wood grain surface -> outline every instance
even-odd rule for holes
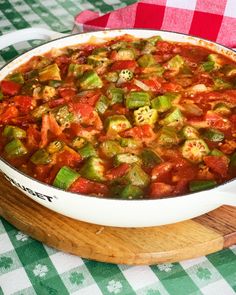
[[[146,228],[126,228],[104,227],[74,220],[54,212],[44,207],[33,201],[20,192],[5,180],[1,174],[0,179],[1,190],[0,191],[0,215],[16,227],[27,234],[51,247],[86,258],[104,262],[127,264],[152,264],[178,261],[212,253],[236,243],[236,208],[225,206],[220,208],[200,217],[190,220],[170,225]]]

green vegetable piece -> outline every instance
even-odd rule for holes
[[[139,142],[141,141],[131,138],[122,138],[121,137],[120,142],[121,147],[125,147],[129,148],[134,149],[141,147],[142,143]]]
[[[172,106],[172,97],[168,93],[164,94],[165,95],[155,97],[151,102],[152,107],[156,109],[160,113],[168,111]]]
[[[141,165],[133,164],[133,166],[122,178],[122,179],[125,183],[130,184],[136,186],[147,187],[150,181],[150,180],[149,176],[144,172],[140,166]]]
[[[201,139],[192,139],[190,140],[186,140],[184,144],[182,149],[182,153],[183,157],[194,163],[200,163],[203,159],[204,156],[208,155],[210,151],[206,143]]]
[[[32,163],[34,163],[36,165],[40,165],[49,164],[51,161],[51,157],[49,153],[44,149],[40,149],[38,150],[32,155],[30,159]]]
[[[215,62],[216,65],[220,66],[223,61],[220,55],[213,53],[211,54],[209,54],[207,58],[209,61]]]
[[[118,133],[125,130],[130,128],[132,127],[130,123],[127,118],[123,115],[112,115],[114,116],[109,116],[105,121],[105,127],[107,132],[110,133],[114,133],[114,132]]]
[[[95,110],[100,114],[104,114],[107,109],[108,109],[109,105],[109,101],[107,97],[103,95],[102,94],[96,103],[95,108]]]
[[[231,83],[220,78],[215,78],[214,81],[214,88],[217,90],[229,89],[232,88],[232,84]]]
[[[209,156],[210,155],[215,156],[225,156],[225,154],[219,150],[215,148],[210,152]]]
[[[111,49],[113,50],[117,50],[123,48],[123,49],[126,48],[128,43],[124,41],[119,41],[111,45]]]
[[[224,133],[219,131],[220,130],[212,129],[207,129],[202,133],[204,134],[202,134],[204,138],[214,142],[220,142],[224,140]]]
[[[234,152],[230,158],[230,166],[234,168],[236,168],[236,152]]]
[[[166,146],[170,147],[171,146],[176,145],[178,144],[180,140],[174,128],[173,127],[165,126],[160,130],[158,140],[158,143],[162,146]]]
[[[134,109],[145,106],[149,106],[150,104],[150,95],[149,93],[140,91],[141,92],[135,91],[131,92],[126,96],[126,107],[130,109]]]
[[[25,73],[24,72],[24,76],[25,80],[29,80],[34,79],[38,76],[38,70],[35,69],[30,71]]]
[[[65,145],[62,141],[57,140],[50,142],[50,143],[47,148],[47,152],[50,154],[53,154],[58,152],[62,150]]]
[[[180,133],[181,137],[183,137],[185,139],[197,139],[199,138],[199,134],[197,130],[198,129],[196,129],[193,127],[188,125],[186,126],[182,129]]]
[[[149,42],[153,45],[156,45],[157,42],[162,40],[161,36],[152,36],[154,37],[150,37],[146,40]]]
[[[7,154],[8,156],[13,157],[23,156],[24,155],[28,153],[27,149],[21,141],[20,139],[14,139],[11,141],[6,145],[5,144],[4,150]]]
[[[167,62],[167,65],[168,69],[172,70],[179,71],[182,66],[184,65],[184,61],[182,57],[179,55],[177,55],[173,57]]]
[[[163,125],[167,125],[172,124],[173,126],[173,123],[178,123],[183,121],[183,116],[179,108],[175,108],[173,111],[168,114],[167,115],[164,119],[160,121],[160,124]]]
[[[5,136],[9,138],[19,138],[19,139],[27,137],[26,136],[26,131],[16,126],[8,125],[6,125],[3,131],[3,136]]]
[[[53,183],[53,186],[66,190],[80,177],[79,173],[69,167],[65,166],[63,166],[59,171],[56,176]]]
[[[62,81],[58,80],[49,80],[48,83],[49,86],[52,87],[57,88],[61,86],[62,85]]]
[[[124,96],[124,92],[123,89],[119,88],[112,87],[108,88],[107,93],[107,94],[110,101],[110,105],[112,105],[118,103],[122,103],[123,101]]]
[[[87,143],[82,147],[79,149],[78,150],[79,153],[83,159],[93,156],[97,156],[97,153],[93,145],[89,142]]]
[[[63,105],[65,106],[56,107],[58,108],[53,109],[52,113],[55,117],[55,118],[59,125],[60,125],[64,127],[68,127],[70,124],[74,119],[74,115],[73,113],[69,111],[69,109],[67,105]]]
[[[100,48],[95,48],[92,52],[93,55],[106,56],[107,52],[108,52],[108,48],[104,47],[98,47]]]
[[[149,107],[150,106],[143,106],[145,107],[140,107],[140,108],[134,111],[134,120],[136,125],[140,125],[147,124],[154,125],[156,122],[158,118],[157,110]]]
[[[0,100],[1,102],[4,96],[1,90],[0,91]]]
[[[145,54],[143,55],[137,60],[138,64],[142,67],[149,67],[156,64],[156,62],[152,54]]]
[[[126,186],[120,189],[119,196],[122,199],[141,199],[143,197],[144,193],[142,189],[140,187],[129,184],[129,185]]]
[[[147,148],[141,152],[141,158],[144,166],[148,168],[152,168],[156,165],[162,162],[162,160],[158,154],[152,150]]]
[[[193,180],[195,181],[190,181],[189,186],[190,193],[191,192],[195,192],[204,190],[212,188],[214,188],[217,184],[218,183],[214,180]]]
[[[36,56],[38,57],[34,60],[33,61],[31,64],[32,68],[35,69],[40,69],[44,68],[49,65],[52,61],[53,60],[49,58],[44,56]]]
[[[236,76],[236,66],[231,64],[227,64],[223,66],[221,70],[227,77],[232,77]]]
[[[87,140],[85,138],[77,136],[77,137],[74,138],[72,142],[72,144],[73,148],[77,149],[77,150],[83,147],[87,142]]]
[[[219,103],[217,104],[216,104],[214,108],[214,112],[224,116],[227,116],[231,114],[231,111],[229,107],[228,107],[223,103]]]
[[[85,69],[84,65],[79,64],[71,63],[68,68],[68,74],[67,72],[68,77],[73,76],[77,78],[82,76],[84,74],[85,70]]]
[[[104,172],[104,161],[101,159],[97,157],[91,157],[87,159],[85,163],[80,170],[80,174],[84,177],[90,180],[100,182],[105,181]]]
[[[117,83],[122,83],[132,80],[133,76],[133,72],[128,69],[124,69],[120,71],[119,76],[119,81],[118,79]]]
[[[123,153],[123,148],[121,147],[117,141],[111,140],[107,140],[103,142],[100,145],[101,152],[108,158],[111,158],[120,153]]]
[[[115,155],[114,160],[114,165],[117,166],[118,166],[123,163],[134,164],[132,163],[140,164],[142,163],[141,159],[137,156],[133,154],[127,153],[123,153],[121,154]]]
[[[102,81],[96,72],[92,70],[88,70],[90,71],[85,72],[81,78],[80,79],[80,87],[83,89],[92,89],[99,88],[103,87],[103,83]]]
[[[87,62],[87,63],[91,65],[97,67],[95,66],[107,65],[109,63],[109,59],[105,57],[103,57],[99,55],[90,55],[89,57],[88,55]]]
[[[41,82],[51,80],[61,80],[60,71],[60,70],[57,64],[55,62],[54,64],[48,65],[48,66],[43,68],[39,70],[39,79]]]
[[[134,60],[135,58],[135,54],[133,49],[129,48],[122,48],[120,49],[119,49],[117,53],[116,60]]]
[[[24,78],[22,74],[20,73],[15,73],[8,76],[9,81],[10,80],[20,84],[24,84]]]
[[[210,72],[215,69],[215,62],[213,61],[206,61],[208,62],[204,62],[202,65],[202,69],[207,72]]]
[[[118,82],[117,81],[119,77],[118,73],[116,72],[109,72],[105,75],[105,79],[109,82],[113,82],[112,83]]]
[[[40,95],[43,99],[47,101],[54,97],[56,93],[56,91],[54,87],[50,86],[47,86],[47,85],[43,87],[41,91]]]
[[[42,118],[43,114],[45,114],[49,112],[50,110],[49,106],[47,105],[49,104],[42,104],[44,105],[40,105],[40,106],[35,108],[31,113],[31,114],[34,118],[38,120]]]

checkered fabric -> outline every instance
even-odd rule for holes
[[[109,264],[96,262],[60,252],[46,246],[32,239],[12,226],[4,220],[0,218],[0,294],[29,295],[37,294],[42,295],[63,295],[67,294],[90,295],[104,294],[105,295],[131,295],[135,294],[142,295],[231,295],[236,294],[236,246],[224,250],[207,256],[178,263],[169,263],[150,266],[133,266]]]
[[[110,295],[229,295],[236,294],[236,246],[224,250],[208,256],[177,263],[169,263],[150,266],[132,266],[101,263],[84,259],[55,250],[34,240],[18,230],[0,217],[0,295],[31,295],[35,294],[42,295],[62,295],[66,294],[93,295],[101,294]],[[72,31],[74,15],[83,10],[92,10],[104,13],[134,3],[132,0],[88,0],[39,0],[0,0],[0,35],[23,28],[34,26],[47,28],[63,32]],[[2,65],[27,49],[39,44],[38,40],[18,44],[5,49],[0,52],[0,61]],[[167,0],[174,7],[178,4],[185,8],[191,3],[192,10],[196,5],[196,0]],[[222,0],[213,5],[215,14],[224,5],[226,1]],[[160,5],[164,5],[165,1],[154,1]],[[236,12],[232,5],[227,11]],[[204,0],[203,4],[209,2]]]
[[[230,47],[236,47],[236,0],[220,0],[218,1],[212,0],[144,0],[127,7],[101,16],[90,11],[84,11],[76,17],[76,22],[80,30],[87,31],[108,28],[148,28],[172,31],[188,34],[215,41]]]

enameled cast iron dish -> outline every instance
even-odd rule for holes
[[[42,183],[20,172],[10,165],[4,160],[0,158],[0,169],[11,183],[26,194],[26,195],[42,205],[52,210],[67,216],[84,221],[103,225],[123,227],[143,227],[160,225],[173,223],[195,217],[210,211],[224,204],[232,205],[236,206],[236,180],[232,180],[213,189],[207,190],[182,196],[160,199],[136,200],[129,200],[107,199],[71,193]],[[160,35],[165,40],[181,42],[186,42],[197,45],[201,45],[231,57],[236,62],[236,54],[234,51],[215,43],[185,35],[171,32],[136,29],[112,30],[93,32],[66,36],[43,29],[25,29],[0,37],[0,49],[19,41],[33,39],[45,39],[50,40],[56,37],[60,37],[27,52],[18,57],[9,63],[0,70],[0,81],[12,71],[16,68],[25,63],[32,57],[36,55],[41,55],[49,51],[53,48],[61,48],[87,42],[94,36],[98,42],[105,38],[112,38],[126,33],[141,38],[146,38],[156,35]]]

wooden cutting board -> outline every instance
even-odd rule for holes
[[[224,206],[200,217],[190,220],[170,225],[146,228],[125,228],[105,227],[78,221],[72,219],[56,213],[42,206],[25,196],[6,181],[4,177],[0,174],[0,215],[20,230],[38,240],[50,246],[60,250],[78,255],[84,258],[105,262],[124,264],[152,264],[178,261],[212,253],[236,243],[236,208],[227,206]]]

